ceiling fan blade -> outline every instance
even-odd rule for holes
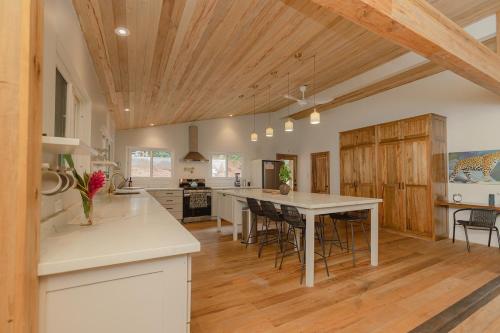
[[[317,105],[326,104],[331,102],[335,99],[333,98],[328,98],[324,99],[318,99],[316,102]]]
[[[286,94],[283,96],[283,97],[287,99],[299,102],[300,100],[290,95]]]

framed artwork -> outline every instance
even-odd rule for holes
[[[485,150],[483,151],[455,152],[449,153],[449,183],[470,184],[485,184],[500,185],[500,150]]]

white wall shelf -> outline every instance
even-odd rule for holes
[[[85,143],[81,140],[77,138],[52,137],[50,136],[42,136],[42,140],[43,152],[47,152],[57,154],[63,154],[86,155],[98,155],[97,151]]]

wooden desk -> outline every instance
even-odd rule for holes
[[[452,201],[438,200],[436,202],[437,207],[438,206],[442,206],[450,208],[463,209],[488,209],[495,210],[500,213],[500,206],[490,206],[486,204],[473,203],[463,202],[457,203]]]

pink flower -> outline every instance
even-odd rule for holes
[[[105,174],[100,170],[95,172],[90,176],[90,178],[88,184],[88,190],[87,188],[89,200],[90,199],[91,201],[93,197],[97,192],[98,190],[104,186],[105,182]]]

